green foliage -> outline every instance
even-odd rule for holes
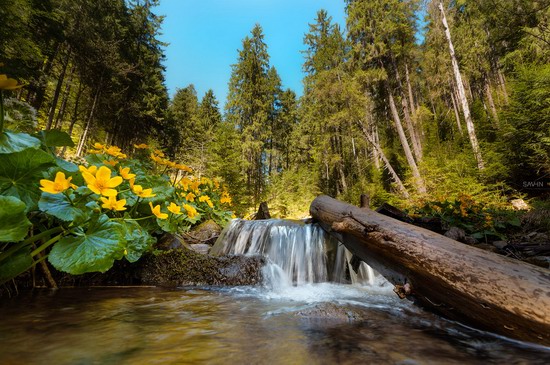
[[[422,206],[413,210],[414,213],[424,217],[435,217],[440,219],[448,228],[453,227],[458,227],[463,229],[469,235],[478,240],[497,239],[505,239],[507,234],[516,229],[520,226],[520,213],[507,209],[501,204],[488,204],[477,200],[466,194],[459,194],[456,198],[437,201],[431,201],[427,202]]]
[[[27,218],[25,212],[26,204],[15,197],[7,196],[0,196],[0,242],[16,242],[20,241],[26,237],[29,229],[32,224]]]

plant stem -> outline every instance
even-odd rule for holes
[[[60,234],[52,238],[31,252],[31,256],[34,256],[43,251],[50,246],[58,241],[62,236],[62,234]]]
[[[31,237],[12,246],[6,251],[0,254],[0,262],[4,260],[23,247],[39,240],[43,238],[62,231],[64,229],[60,226],[58,226]]]

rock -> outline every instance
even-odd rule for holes
[[[452,239],[456,241],[460,241],[463,242],[466,236],[465,232],[463,229],[456,227],[451,227],[444,235],[447,237]]]
[[[550,257],[546,256],[533,256],[535,257],[530,257],[523,260],[524,261],[541,267],[546,268],[550,268]]]
[[[201,243],[197,244],[192,244],[190,245],[191,249],[192,250],[198,253],[205,255],[207,255],[211,248],[211,246],[207,244]]]
[[[155,255],[150,254],[143,258],[141,274],[142,284],[171,287],[201,285],[255,285],[262,283],[262,275],[261,270],[266,260],[259,256],[230,256],[214,257],[200,254],[191,250],[177,250],[165,251]]]
[[[155,243],[155,248],[162,251],[166,251],[174,249],[186,249],[184,248],[190,249],[190,247],[180,235],[175,234],[165,233],[158,239],[156,245]]]
[[[505,241],[495,241],[491,243],[493,244],[492,245],[499,249],[503,249],[509,244]]]
[[[200,244],[200,243],[212,245],[215,241],[221,232],[221,227],[211,219],[202,223],[189,232],[185,234],[186,241],[191,244]]]
[[[530,208],[530,206],[522,199],[514,199],[510,201],[510,202],[512,206],[515,210],[529,210]]]
[[[361,321],[366,319],[364,314],[360,310],[347,306],[341,306],[331,303],[321,303],[309,308],[298,311],[294,313],[295,316],[309,319],[320,320],[329,320],[342,322]]]
[[[474,245],[478,243],[478,240],[475,238],[471,236],[465,236],[463,242],[469,245]]]

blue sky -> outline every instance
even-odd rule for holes
[[[242,48],[242,39],[249,34],[255,24],[259,23],[263,28],[271,65],[275,66],[282,80],[283,88],[290,88],[300,95],[302,94],[302,74],[303,55],[299,52],[305,49],[303,38],[309,29],[308,24],[314,22],[318,10],[323,9],[344,29],[345,23],[344,0],[161,0],[160,6],[155,9],[156,14],[166,16],[163,23],[161,40],[169,44],[165,50],[166,82],[170,95],[173,96],[177,88],[182,88],[194,83],[200,101],[207,89],[213,89],[222,110],[225,103],[231,71],[231,65],[237,62],[238,50]]]

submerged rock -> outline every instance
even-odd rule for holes
[[[342,322],[347,322],[362,321],[366,319],[365,311],[360,309],[345,305],[337,305],[333,303],[321,303],[309,308],[295,312],[294,316],[315,320],[328,320]]]

